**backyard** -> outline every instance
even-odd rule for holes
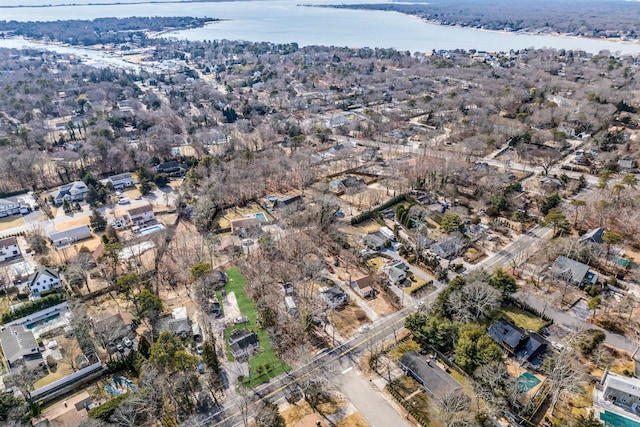
[[[257,327],[256,322],[257,317],[255,303],[245,294],[246,280],[238,268],[234,267],[226,272],[228,277],[228,282],[225,289],[227,293],[234,292],[240,312],[249,319],[247,324],[229,326],[225,331],[225,341],[228,342],[229,335],[233,330],[240,329],[248,329],[254,331],[259,338],[261,350],[254,354],[249,360],[251,376],[246,384],[250,388],[254,387],[288,370],[290,368],[280,361],[274,354],[267,332]],[[257,372],[258,367],[263,370],[262,374],[256,377],[252,375]],[[229,360],[234,360],[229,350],[228,353]],[[270,369],[263,369],[266,365]]]
[[[505,318],[524,330],[529,330],[537,332],[544,327],[548,326],[548,322],[531,313],[514,306],[508,306],[502,307],[498,310],[497,318]]]

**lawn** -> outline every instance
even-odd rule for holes
[[[509,320],[519,327],[526,330],[538,331],[542,328],[547,325],[546,321],[533,314],[519,308],[512,306],[502,307],[498,310],[497,318],[505,318]]]
[[[429,421],[429,415],[433,412],[428,395],[423,391],[421,386],[412,378],[408,376],[403,376],[392,383],[393,388],[407,403],[411,404],[415,412]],[[407,400],[410,395],[411,397]]]
[[[18,226],[26,224],[22,216],[18,216],[14,215],[15,216],[11,216],[0,218],[0,231],[8,230],[12,228]]]
[[[226,286],[227,292],[234,292],[237,300],[238,306],[242,314],[248,317],[250,323],[242,325],[232,325],[225,330],[225,341],[228,341],[230,332],[236,329],[250,329],[256,333],[260,341],[261,351],[254,354],[249,361],[249,365],[253,376],[257,367],[269,364],[270,370],[266,373],[258,377],[254,377],[248,382],[248,386],[252,388],[267,381],[271,378],[275,377],[288,370],[288,366],[280,361],[274,354],[267,332],[257,327],[256,322],[257,316],[255,304],[245,293],[246,281],[238,268],[235,267],[227,271],[229,281]],[[228,351],[229,360],[233,360],[229,350]]]
[[[428,285],[426,280],[413,274],[414,273],[410,273],[407,275],[407,279],[411,285],[411,286],[403,288],[404,292],[409,295],[411,295],[414,290],[416,291],[419,289],[423,288]]]

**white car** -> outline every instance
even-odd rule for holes
[[[118,201],[119,206],[120,205],[122,205],[131,204],[130,199],[126,198],[123,198]]]
[[[369,325],[362,325],[358,330],[359,333],[363,333],[368,331],[370,329]]]

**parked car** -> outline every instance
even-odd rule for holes
[[[244,324],[249,322],[249,320],[247,316],[239,316],[235,318],[234,321],[235,324]]]
[[[331,273],[334,273],[334,271],[333,267],[329,264],[327,263],[325,266],[327,270]]]
[[[358,329],[358,332],[363,333],[369,330],[369,325],[365,325],[367,324],[363,325]]]
[[[204,374],[205,370],[203,361],[200,361],[197,366],[197,369],[200,374]]]
[[[121,353],[125,352],[124,351],[124,347],[121,343],[117,343],[116,346],[116,350]]]
[[[129,348],[132,348],[133,346],[133,342],[128,337],[124,337],[122,341],[125,346]]]
[[[198,343],[196,346],[196,351],[198,355],[200,355],[204,352],[203,351],[202,343]]]

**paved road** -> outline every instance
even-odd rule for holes
[[[633,353],[638,346],[638,343],[628,339],[624,336],[607,331],[586,321],[577,318],[567,312],[553,308],[544,301],[533,295],[521,292],[517,292],[514,297],[530,306],[541,313],[543,313],[553,319],[555,324],[561,325],[573,330],[580,328],[595,329],[602,330],[606,335],[605,343],[618,349]]]
[[[490,271],[496,268],[508,266],[514,260],[519,263],[523,261],[535,251],[543,241],[551,238],[553,234],[553,230],[548,227],[544,227],[537,225],[525,233],[496,253],[477,264],[475,268],[484,268]]]
[[[365,380],[356,369],[346,368],[339,377],[340,390],[359,411],[368,422],[371,427],[388,427],[390,426],[407,427],[411,426],[385,399],[378,389],[374,388],[373,384],[369,381]]]

